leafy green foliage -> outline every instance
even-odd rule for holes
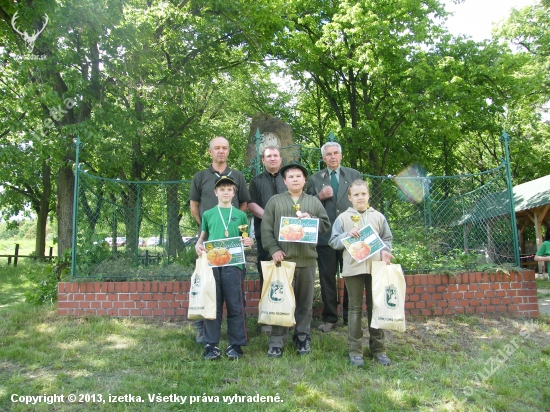
[[[543,104],[548,100],[548,0],[514,13],[499,34],[522,48],[520,53],[512,53],[508,45],[497,40],[479,43],[447,34],[440,25],[446,14],[442,2],[271,1],[213,0],[176,3],[168,1],[65,0],[36,2],[13,2],[0,6],[4,23],[0,28],[2,66],[0,85],[3,100],[0,109],[0,163],[11,166],[0,171],[0,208],[4,217],[31,210],[39,216],[36,233],[43,240],[47,215],[56,209],[59,253],[71,246],[73,186],[74,144],[77,134],[83,143],[80,160],[84,169],[96,175],[132,181],[188,179],[209,164],[208,141],[217,134],[230,138],[230,165],[243,170],[250,118],[258,111],[278,116],[292,125],[296,141],[313,147],[322,145],[333,130],[344,148],[344,163],[364,172],[379,175],[396,174],[412,163],[419,163],[432,175],[452,175],[490,169],[501,163],[502,154],[500,135],[504,127],[513,138],[511,149],[515,184],[550,173],[545,155],[550,149],[550,129],[541,116]],[[46,13],[51,21],[38,38],[31,56],[20,36],[12,30],[10,18],[18,11],[20,27],[39,27]],[[140,199],[129,192],[117,193],[112,201],[129,206]],[[173,211],[186,202],[186,193],[179,193],[171,205]],[[137,219],[129,212],[119,218],[124,226]],[[37,241],[35,254],[43,253],[43,241]],[[286,76],[281,82],[271,78],[278,71]],[[167,217],[175,227],[178,212]]]
[[[29,290],[24,293],[25,301],[34,304],[41,304],[48,303],[52,304],[57,302],[57,292],[58,282],[65,281],[70,277],[70,251],[66,251],[64,255],[53,264],[46,265],[39,271],[29,271],[28,277],[33,286]]]

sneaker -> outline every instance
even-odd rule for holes
[[[231,345],[229,346],[228,346],[225,352],[227,357],[232,360],[236,360],[242,357],[243,356],[243,352],[240,346],[238,345]]]
[[[220,350],[217,346],[209,344],[207,344],[204,351],[204,360],[215,360],[220,358],[221,354]]]
[[[377,353],[379,354],[375,354],[374,357],[378,363],[384,366],[388,366],[392,363],[388,356],[387,357],[386,353]]]
[[[297,354],[300,355],[305,355],[310,353],[311,351],[310,344],[310,340],[309,336],[305,335],[299,335],[296,339],[295,341],[297,349]]]
[[[282,356],[282,348],[278,347],[269,347],[269,349],[267,355],[268,357],[272,357],[279,358]]]
[[[200,344],[204,344],[205,343],[204,340],[205,339],[204,328],[199,329],[201,330],[197,330],[196,335],[196,343]]]
[[[358,355],[350,355],[350,361],[352,366],[355,366],[360,367],[364,366],[364,361],[362,356]]]
[[[322,324],[318,326],[319,327],[317,328],[323,332],[329,332],[336,328],[336,323],[332,323],[324,322]]]

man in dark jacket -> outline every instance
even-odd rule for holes
[[[329,217],[332,226],[338,215],[352,206],[348,198],[348,188],[352,182],[363,177],[357,170],[341,166],[342,156],[341,146],[336,142],[328,142],[321,147],[322,156],[327,168],[316,173],[309,178],[305,190],[307,194],[315,196],[321,201]],[[319,275],[322,301],[324,306],[322,314],[323,323],[318,328],[324,332],[329,332],[335,327],[338,321],[338,299],[336,283],[336,278],[338,267],[342,268],[342,251],[332,249],[329,245],[331,230],[319,236],[317,247]],[[347,324],[347,294],[344,287],[343,321]]]
[[[283,178],[279,172],[281,166],[282,160],[279,149],[273,146],[270,146],[265,148],[261,156],[265,171],[261,173],[253,178],[249,186],[250,198],[248,205],[248,209],[254,216],[254,229],[257,245],[258,257],[257,266],[260,276],[260,289],[263,284],[263,277],[261,265],[261,261],[268,261],[272,259],[263,248],[261,240],[261,225],[265,206],[267,202],[273,195],[283,193],[287,191]]]
[[[282,160],[279,149],[273,146],[268,146],[263,151],[261,157],[265,171],[254,177],[249,186],[250,198],[248,205],[248,209],[254,216],[254,230],[257,247],[257,267],[260,277],[260,292],[263,287],[263,274],[261,265],[261,261],[268,261],[272,258],[263,248],[261,236],[261,225],[265,206],[270,198],[274,195],[286,192],[287,188],[279,171],[281,166]],[[262,325],[262,332],[267,333],[271,332],[271,325]]]

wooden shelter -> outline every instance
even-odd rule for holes
[[[541,274],[544,270],[544,262],[534,262],[534,255],[543,242],[542,227],[550,224],[550,175],[542,177],[513,187],[514,207],[518,231],[518,241],[520,250],[521,266],[536,269]],[[459,219],[458,224],[467,225],[473,222],[486,221],[488,234],[488,251],[492,250],[490,233],[491,229],[491,221],[495,218],[510,214],[509,197],[507,190],[487,195],[478,201],[473,208]],[[526,229],[535,226],[536,242],[535,248],[526,247],[524,236]]]
[[[522,259],[522,267],[538,266],[538,273],[543,272],[543,268],[544,262],[536,262],[530,258],[535,252],[526,249],[523,237],[526,228],[533,226],[535,227],[536,241],[536,250],[542,245],[543,239],[542,227],[547,226],[550,222],[550,175],[542,177],[513,187],[515,210],[521,255],[528,259]]]

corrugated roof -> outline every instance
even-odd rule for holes
[[[550,204],[550,175],[542,177],[513,187],[515,212],[519,212],[532,209]],[[477,202],[470,212],[464,214],[456,223],[461,224],[477,221],[480,221],[499,216],[509,214],[509,200],[507,190],[490,194]]]
[[[513,188],[515,208],[515,212],[532,209],[540,206],[544,206],[550,203],[550,175],[548,175],[543,177],[518,185]]]

